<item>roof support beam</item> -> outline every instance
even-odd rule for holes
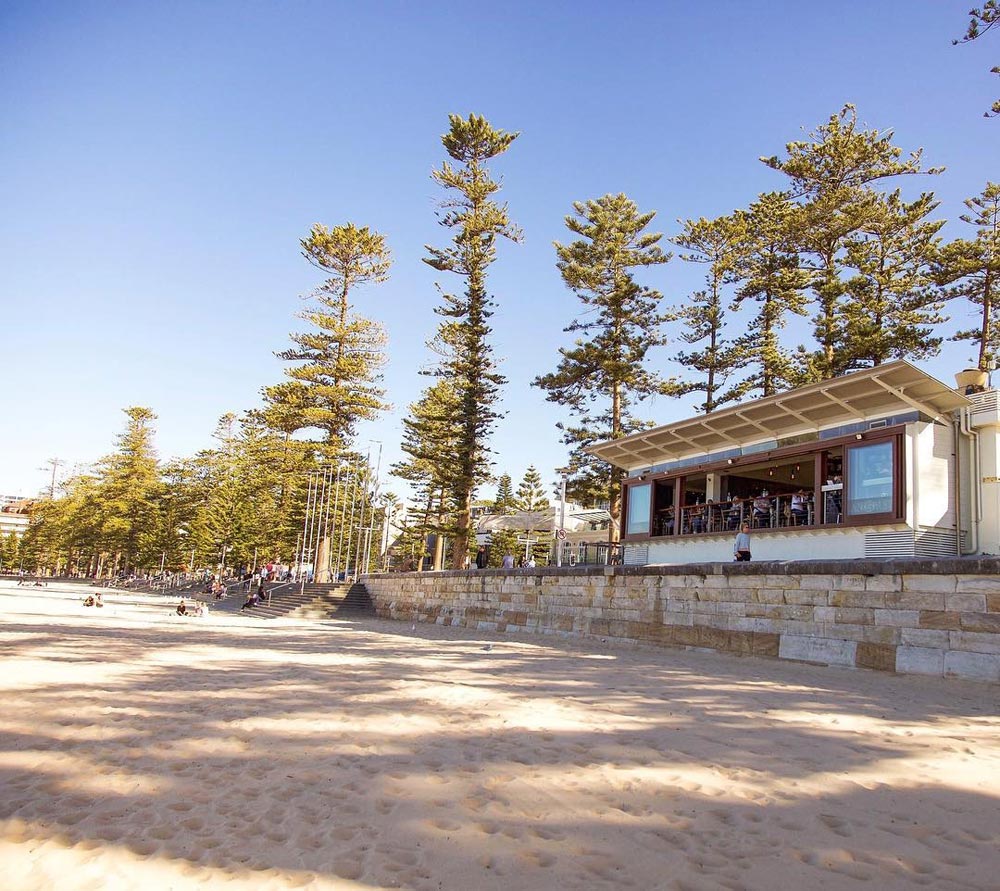
[[[838,405],[846,411],[852,416],[859,419],[863,419],[864,415],[855,408],[829,391],[828,389],[822,387],[819,391],[825,398]]]
[[[703,449],[703,446],[695,441],[684,436],[675,430],[671,430],[669,434],[676,439],[690,447],[697,449]],[[644,441],[648,442],[649,440],[644,437]]]
[[[746,423],[754,427],[763,433],[769,436],[776,436],[774,431],[760,424],[748,417],[741,411],[735,411],[734,414]]]
[[[792,408],[782,401],[777,401],[775,404],[789,414],[797,418],[804,423],[812,427],[816,427],[816,422]]]
[[[910,396],[901,390],[889,384],[883,380],[877,375],[872,375],[871,380],[888,392],[917,410],[929,415],[933,419],[938,422],[948,424],[949,420],[943,417],[933,408],[924,404]]]

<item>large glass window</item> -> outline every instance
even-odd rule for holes
[[[871,444],[851,447],[847,451],[848,462],[847,485],[847,516],[861,516],[871,514],[893,513],[894,452],[891,440]]]
[[[626,530],[627,535],[640,534],[649,534],[650,528],[651,496],[651,483],[641,484],[628,487],[627,525]]]

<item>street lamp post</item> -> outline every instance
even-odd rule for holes
[[[557,539],[556,562],[557,568],[562,566],[563,545],[565,536],[565,514],[566,492],[567,475],[565,471],[561,471],[559,496],[560,500],[559,525],[557,533]]]

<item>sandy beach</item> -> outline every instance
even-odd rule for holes
[[[81,606],[86,588],[22,589],[0,586],[2,673],[0,677],[0,867],[4,889],[418,889],[428,891],[595,889],[756,889],[875,888],[996,889],[1000,879],[1000,689],[989,685],[727,657],[719,654],[622,647],[383,622],[270,620],[216,613],[200,619],[172,616],[161,599],[111,592],[102,611]]]

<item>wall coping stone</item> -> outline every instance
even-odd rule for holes
[[[551,566],[513,569],[447,570],[438,572],[384,573],[363,574],[362,578],[391,580],[408,579],[481,579],[485,586],[486,579],[496,580],[512,576],[520,578],[537,577],[581,578],[600,577],[671,576],[684,575],[692,576],[829,575],[858,575],[869,576],[892,575],[1000,575],[1000,556],[972,556],[947,558],[897,558],[793,561],[721,562],[707,562],[683,564],[654,564],[639,566]]]

